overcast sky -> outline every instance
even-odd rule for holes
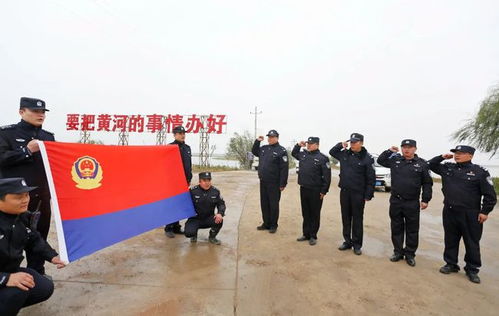
[[[257,105],[263,112],[259,119],[259,135],[273,128],[281,132],[281,144],[291,147],[291,141],[313,136],[321,136],[321,149],[326,152],[336,142],[347,139],[351,132],[364,133],[367,150],[378,153],[405,137],[418,140],[420,156],[428,158],[446,151],[456,144],[448,137],[467,119],[474,115],[490,87],[499,82],[499,1],[283,1],[128,1],[122,0],[60,1],[2,1],[0,13],[0,125],[18,122],[17,109],[21,95],[45,99],[50,110],[44,127],[54,132],[59,141],[77,141],[78,133],[65,131],[66,113],[159,114],[228,114],[227,134],[211,137],[219,152],[223,152],[229,137],[234,132],[253,131],[253,117],[248,113]],[[131,134],[131,144],[154,144],[155,138],[153,134]],[[117,142],[117,134],[92,134],[109,144]],[[499,164],[498,159],[488,161],[488,155],[479,155],[478,163]],[[187,141],[198,151],[198,136],[188,135]]]

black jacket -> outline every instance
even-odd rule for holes
[[[0,288],[5,287],[11,273],[16,272],[24,258],[23,253],[24,250],[31,250],[36,253],[41,255],[45,260],[50,261],[59,254],[51,248],[46,241],[44,241],[38,232],[30,229],[28,219],[27,214],[15,215],[8,214],[0,211]]]
[[[192,179],[192,170],[191,153],[191,149],[189,145],[185,144],[185,142],[180,142],[175,140],[169,144],[174,145],[178,145],[181,156],[181,157],[183,164],[184,171],[187,182],[190,183]]]
[[[219,191],[216,187],[212,186],[207,190],[202,189],[200,186],[196,185],[190,189],[190,191],[194,207],[198,217],[201,218],[206,218],[215,215],[215,206],[217,209],[217,213],[225,216],[226,205]]]
[[[18,124],[9,125],[0,127],[0,175],[5,178],[14,177],[23,177],[29,186],[36,186],[39,188],[35,192],[46,198],[50,197],[49,191],[42,159],[40,152],[32,153],[28,150],[27,145],[31,140],[36,139],[44,141],[54,141],[54,134],[21,120]]]
[[[287,185],[289,166],[288,158],[286,149],[277,143],[273,145],[265,145],[260,147],[260,140],[255,140],[252,150],[252,153],[257,157],[259,157],[258,173],[259,177],[262,182],[273,183],[277,184],[281,187],[285,187]]]
[[[422,187],[422,192],[421,201],[427,203],[432,199],[432,189],[433,181],[430,174],[428,163],[423,159],[416,155],[413,159],[408,160],[398,153],[394,153],[390,150],[386,150],[378,157],[377,162],[381,165],[391,170],[391,192],[392,196],[399,197],[405,200],[419,200]]]
[[[292,156],[299,161],[298,185],[312,189],[317,188],[321,190],[321,193],[326,194],[329,190],[331,179],[331,172],[329,158],[318,150],[312,151],[304,150],[300,152],[300,145],[296,144],[292,151]]]
[[[343,189],[347,189],[363,193],[366,200],[372,199],[374,195],[375,179],[374,159],[363,146],[362,149],[358,154],[349,149],[345,150],[340,142],[331,149],[329,153],[340,162],[340,176],[339,187]]]
[[[442,191],[444,195],[444,203],[446,206],[475,211],[486,214],[492,211],[497,202],[497,198],[489,172],[481,166],[469,162],[465,163],[454,163],[448,162],[441,164],[444,159],[442,156],[436,156],[429,161],[429,165],[432,171],[442,176]]]

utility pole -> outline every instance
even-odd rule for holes
[[[254,139],[258,138],[257,137],[257,116],[260,114],[262,114],[262,111],[258,111],[258,107],[256,105],[255,108],[254,112],[251,112],[250,110],[250,114],[255,116],[254,121]]]

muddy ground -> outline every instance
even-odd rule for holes
[[[482,241],[482,284],[478,285],[470,283],[464,274],[442,275],[437,270],[442,265],[443,233],[441,221],[442,197],[439,184],[434,185],[434,198],[421,216],[420,247],[416,256],[417,264],[413,269],[404,262],[392,263],[387,259],[392,252],[388,212],[388,193],[376,192],[375,199],[367,204],[365,212],[365,238],[362,256],[355,256],[351,251],[341,252],[336,249],[342,240],[337,177],[333,178],[331,189],[324,202],[318,244],[314,246],[294,241],[301,235],[301,217],[298,188],[295,175],[290,175],[290,183],[282,195],[280,225],[278,232],[274,235],[254,229],[260,222],[258,182],[256,174],[250,171],[214,173],[214,184],[220,188],[228,206],[224,226],[219,236],[224,244],[217,246],[206,243],[207,230],[200,232],[199,242],[193,246],[183,235],[168,240],[160,228],[106,249],[71,264],[61,271],[49,265],[47,273],[53,276],[57,288],[49,301],[23,310],[20,315],[357,315],[392,315],[402,313],[412,315],[497,315],[499,308],[499,213],[496,208],[485,225]],[[55,229],[51,230],[50,241],[56,247]],[[465,253],[463,244],[460,259]]]

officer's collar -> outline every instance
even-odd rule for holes
[[[274,143],[276,144],[272,144],[269,146],[279,146],[279,142]]]
[[[313,154],[317,153],[320,153],[320,151],[321,150],[317,149],[313,151],[309,151],[309,153],[315,153]]]
[[[468,167],[472,165],[472,162],[471,161],[467,161],[467,162],[460,163],[456,163],[458,166],[463,167]]]
[[[355,152],[352,150],[350,149],[352,148],[348,149],[352,154],[357,155],[363,155],[368,151],[365,149],[366,148],[362,146],[360,151],[359,152]]]
[[[41,129],[41,126],[39,127],[33,125],[27,122],[22,119],[21,120],[18,124],[22,127],[24,128],[36,130]]]
[[[0,218],[3,218],[11,220],[15,219],[20,215],[14,214],[12,214],[6,213],[0,210]]]
[[[419,158],[418,157],[416,153],[413,158],[409,159],[405,158],[402,154],[401,156],[403,160],[408,161],[415,161]]]
[[[174,140],[174,143],[179,144],[183,144],[186,142],[177,141],[179,140]]]

